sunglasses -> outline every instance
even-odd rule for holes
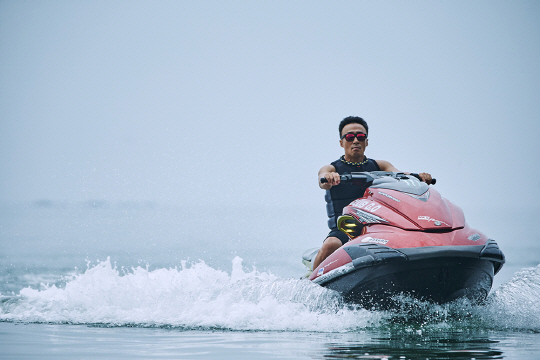
[[[355,133],[357,134],[351,133],[347,133],[341,137],[341,139],[345,139],[347,142],[351,142],[354,141],[355,137],[359,140],[357,141],[362,141],[366,140],[367,136],[366,134],[362,133]]]

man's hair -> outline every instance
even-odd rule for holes
[[[339,127],[339,135],[341,139],[342,134],[341,134],[344,127],[349,124],[354,123],[356,123],[362,125],[366,130],[366,137],[368,134],[368,126],[366,121],[360,117],[354,116],[350,116],[345,118],[340,122]]]

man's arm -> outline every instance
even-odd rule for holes
[[[335,168],[333,165],[325,165],[319,170],[318,175],[318,180],[319,186],[321,189],[328,190],[333,186],[338,185],[340,182],[340,177]],[[320,181],[321,178],[326,178],[329,182],[322,184]]]
[[[383,160],[376,160],[377,164],[378,164],[381,171],[394,172],[402,172],[393,166],[390,162]]]
[[[390,162],[383,160],[376,160],[377,164],[378,164],[381,171],[394,172],[402,172],[393,166]],[[423,181],[428,184],[431,184],[432,178],[432,176],[428,173],[420,173],[418,174],[422,180]],[[410,174],[410,172],[404,172],[402,173],[409,174]]]

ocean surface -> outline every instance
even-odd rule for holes
[[[475,305],[462,301],[441,306],[403,298],[401,307],[393,311],[371,311],[345,304],[339,295],[300,278],[306,272],[300,260],[304,250],[320,245],[325,233],[325,219],[295,208],[257,207],[250,209],[228,208],[214,203],[196,207],[148,202],[108,202],[104,201],[64,202],[41,200],[31,203],[0,203],[0,359],[71,358],[131,359],[136,358],[167,359],[323,359],[344,358],[367,359],[540,359],[540,237],[533,227],[535,216],[514,215],[517,222],[511,227],[502,225],[501,218],[479,211],[473,214],[471,225],[497,240],[507,259],[485,304]]]

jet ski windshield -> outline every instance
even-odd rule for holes
[[[370,188],[387,189],[394,190],[419,196],[425,193],[429,189],[429,185],[425,183],[420,181],[413,176],[406,175],[402,173],[380,172],[371,172],[372,176],[374,175],[375,178]]]

